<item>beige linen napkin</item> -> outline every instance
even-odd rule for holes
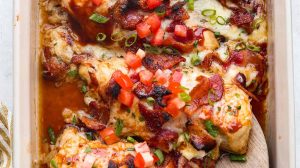
[[[10,168],[12,164],[12,155],[11,144],[12,146],[11,137],[12,137],[11,134],[11,116],[7,108],[0,102],[0,168]]]

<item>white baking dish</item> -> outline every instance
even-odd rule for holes
[[[270,91],[268,99],[268,114],[266,136],[268,142],[271,167],[285,168],[290,167],[295,167],[294,116],[293,85],[293,71],[291,35],[291,9],[289,0],[273,0],[269,4],[269,69]],[[37,61],[38,55],[38,31],[38,0],[15,0],[14,7],[15,7],[14,48],[14,103],[13,156],[13,164],[15,168],[24,167],[26,168],[38,166],[35,164],[38,159],[38,132],[37,121],[38,115],[37,110],[38,78],[37,71],[38,65]]]

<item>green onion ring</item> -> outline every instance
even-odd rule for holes
[[[109,22],[109,18],[106,17],[102,15],[96,13],[92,14],[89,18],[91,20],[97,23],[106,23],[108,20]]]
[[[131,35],[127,37],[125,42],[125,46],[128,47],[132,46],[137,40],[137,34],[131,34]],[[132,39],[132,42],[129,41]]]
[[[106,35],[103,33],[98,33],[96,37],[96,40],[99,42],[101,42],[105,40],[106,39]]]
[[[216,22],[220,25],[225,25],[227,23],[225,19],[221,16],[219,16],[216,18]]]
[[[240,51],[246,49],[247,46],[246,45],[244,42],[241,42],[237,44],[236,43],[235,50]]]
[[[113,33],[111,36],[111,40],[116,42],[121,41],[124,37],[122,33],[120,32],[115,32],[117,33]]]
[[[252,24],[252,28],[254,29],[258,29],[260,25],[264,20],[263,18],[258,18],[254,20]]]
[[[257,52],[261,51],[261,48],[258,46],[253,45],[249,45],[248,44],[247,49],[252,51]]]
[[[214,9],[206,9],[204,10],[200,13],[204,16],[210,17],[216,15],[216,10]]]

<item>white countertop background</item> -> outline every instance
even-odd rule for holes
[[[13,112],[13,0],[0,0],[0,100]],[[300,167],[300,18],[300,0],[292,0],[292,13],[293,35],[293,43],[294,69],[295,105],[295,111],[296,145],[296,167]]]

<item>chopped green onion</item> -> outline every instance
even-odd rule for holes
[[[206,9],[201,12],[201,13],[203,16],[210,17],[216,15],[216,10],[214,9]]]
[[[91,20],[98,23],[105,23],[110,19],[104,16],[96,13],[95,13],[93,14],[88,18]]]
[[[142,116],[140,116],[139,119],[139,121],[143,122],[144,120],[145,122],[145,118]]]
[[[188,88],[181,85],[180,88],[184,90],[190,90]]]
[[[258,18],[254,20],[252,24],[252,28],[254,29],[258,29],[260,25],[264,20],[263,18]]]
[[[218,133],[219,133],[217,129],[213,124],[212,121],[208,120],[206,122],[205,120],[205,125],[206,129],[210,135],[214,136],[212,137],[217,137]]]
[[[48,128],[48,133],[50,141],[51,146],[52,145],[55,145],[56,141],[56,138],[53,128],[49,127],[51,128]]]
[[[144,43],[143,45],[145,49],[145,51],[153,54],[161,54],[161,52],[158,47],[151,46],[150,44]]]
[[[87,86],[86,85],[82,85],[81,90],[82,93],[86,93],[87,91]]]
[[[129,136],[128,135],[127,140],[128,142],[133,143],[137,141],[133,138]]]
[[[155,13],[160,16],[164,16],[166,12],[166,9],[162,6],[160,6],[155,9]]]
[[[93,132],[86,132],[85,134],[88,140],[94,140],[95,138]]]
[[[84,152],[86,153],[90,153],[92,151],[90,147],[89,146],[87,147],[86,148]]]
[[[121,41],[124,37],[122,33],[120,32],[115,32],[117,33],[113,33],[111,36],[111,40],[116,42]]]
[[[103,33],[98,33],[96,37],[96,40],[99,42],[101,42],[105,40],[106,39],[106,35]]]
[[[162,53],[173,55],[180,55],[180,52],[176,49],[172,47],[163,47],[162,49]]]
[[[248,49],[252,51],[257,52],[261,51],[261,48],[258,46],[252,45],[248,45],[247,48]]]
[[[74,70],[72,70],[68,71],[67,75],[73,78],[77,76],[78,73],[76,69]]]
[[[239,110],[241,110],[241,105],[240,105],[236,108]]]
[[[186,132],[184,132],[183,135],[186,142],[189,142],[190,140],[190,135]]]
[[[199,41],[197,39],[193,44],[194,48],[197,48]]]
[[[231,161],[242,162],[246,162],[247,160],[245,155],[230,154],[229,157]]]
[[[147,104],[152,105],[154,104],[155,100],[154,98],[150,97],[149,97],[146,99],[147,103]]]
[[[154,153],[158,158],[159,160],[157,162],[158,165],[161,165],[164,161],[164,157],[163,153],[160,149],[156,149],[154,152]]]
[[[194,0],[188,0],[188,9],[192,11],[194,10]]]
[[[220,36],[221,35],[220,32],[214,32],[215,36]]]
[[[58,168],[58,166],[55,160],[53,158],[50,162],[51,167],[56,168]]]
[[[197,54],[193,54],[191,58],[191,64],[195,66],[198,66],[201,62],[201,61],[198,55]]]
[[[246,49],[247,46],[246,45],[244,42],[241,42],[237,44],[236,43],[235,50],[240,51]]]
[[[127,148],[127,151],[135,151],[135,148]]]
[[[74,115],[72,118],[72,124],[75,125],[78,123],[76,116]]]
[[[125,45],[126,47],[130,47],[131,46],[135,43],[136,43],[137,39],[137,34],[131,34],[130,36],[126,38]]]
[[[216,18],[216,22],[220,25],[225,25],[227,23],[225,19],[221,16],[219,16]]]
[[[120,136],[124,125],[123,126],[123,121],[119,119],[117,119],[116,123],[115,132],[117,136]]]
[[[189,96],[190,95],[184,92],[183,92],[179,94],[179,97],[182,101],[187,102],[191,101],[191,97]]]

